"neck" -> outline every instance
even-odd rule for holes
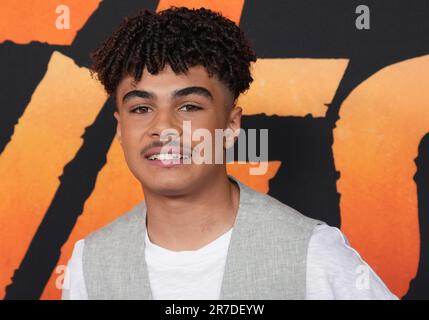
[[[190,194],[183,195],[179,197],[171,197],[148,193],[145,192],[145,200],[147,211],[147,229],[150,240],[155,244],[173,251],[196,250],[211,242],[229,230],[233,227],[238,209],[240,195],[239,194],[239,187],[230,181],[225,173],[219,174],[212,178]]]

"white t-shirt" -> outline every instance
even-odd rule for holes
[[[399,299],[390,292],[383,282],[354,249],[350,247],[348,241],[339,229],[325,225],[319,225],[314,228],[310,241],[307,254],[306,275],[306,299]],[[184,300],[193,299],[204,300],[208,299],[215,300],[219,299],[220,291],[229,243],[233,229],[231,229],[210,243],[195,251],[172,251],[156,245],[150,241],[146,230],[145,241],[145,258],[148,268],[150,285],[154,300]],[[80,240],[75,245],[72,256],[69,262],[64,282],[70,286],[68,292],[63,291],[63,299],[88,299],[82,268],[82,254],[84,246],[84,240]]]

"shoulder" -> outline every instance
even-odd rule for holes
[[[84,300],[88,299],[85,284],[83,273],[82,264],[82,258],[84,246],[84,240],[82,239],[75,243],[73,250],[72,255],[68,262],[65,274],[62,291],[61,300]]]
[[[307,230],[311,232],[316,225],[320,224],[324,224],[324,222],[308,217],[294,208],[286,204],[267,194],[255,190],[246,186],[242,189],[245,196],[245,205],[248,210],[255,211],[254,218],[256,219],[255,223],[268,224],[272,224],[279,227],[288,226],[297,229],[297,231],[302,231]]]
[[[127,212],[123,214],[107,225],[89,234],[84,240],[85,245],[82,251],[82,268],[87,288],[98,288],[95,282],[100,281],[109,281],[106,278],[109,274],[116,273],[123,268],[123,264],[136,254],[135,249],[137,243],[144,239],[141,235],[144,228],[145,221],[144,217],[145,213],[145,206],[143,201]]]
[[[145,205],[144,200],[136,205],[134,207],[103,227],[94,231],[85,237],[85,242],[87,247],[91,243],[95,242],[106,241],[113,241],[117,238],[121,238],[128,233],[135,227],[138,220],[141,219],[145,209]]]
[[[309,253],[309,262],[316,262],[313,266],[322,269],[327,273],[335,273],[344,269],[351,273],[354,273],[353,267],[365,263],[358,252],[350,246],[349,242],[345,235],[337,228],[326,225],[317,226],[313,231],[309,244],[308,255]]]
[[[352,248],[346,236],[337,228],[326,225],[320,225],[314,228],[309,244],[307,259],[307,299],[398,299],[389,290],[381,279],[354,248]]]

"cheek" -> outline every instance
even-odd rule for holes
[[[217,113],[213,112],[215,113],[209,113],[204,116],[204,117],[192,119],[191,121],[192,131],[194,131],[198,129],[206,129],[213,133],[215,129],[224,129],[226,125],[226,121],[223,114]]]
[[[216,134],[216,129],[225,130],[226,123],[220,115],[213,114],[209,117],[205,117],[204,119],[200,119],[191,122],[192,130],[192,136],[199,141],[192,141],[193,145],[199,144],[202,140],[202,131],[209,133],[214,147],[214,145]]]
[[[144,135],[144,131],[142,128],[135,126],[124,125],[121,130],[122,145],[125,154],[131,157],[140,152],[143,146],[142,143],[142,138]]]

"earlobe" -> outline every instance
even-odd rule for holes
[[[231,113],[230,126],[233,131],[237,131],[236,130],[241,128],[241,124],[242,108],[238,106],[235,106]]]
[[[233,131],[229,130],[226,133],[225,141],[224,146],[225,149],[229,149],[229,148],[233,147],[236,141],[236,137]],[[229,129],[231,129],[230,127]]]
[[[241,124],[242,108],[240,107],[234,107],[231,111],[229,124],[228,129],[230,129],[227,133],[228,135],[226,139],[225,149],[226,148],[227,149],[233,146],[237,140],[239,132],[240,132]]]
[[[116,136],[118,140],[118,142],[122,145],[121,135],[121,131],[120,120],[119,113],[116,111],[114,114],[115,119],[117,120],[116,129]]]

